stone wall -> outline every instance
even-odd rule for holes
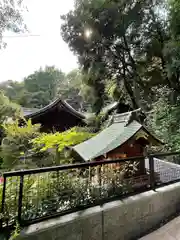
[[[115,201],[99,206],[91,208],[61,217],[53,219],[32,225],[22,231],[18,239],[33,240],[120,240],[137,239],[149,230],[154,227],[166,218],[180,210],[180,183],[176,183],[158,189],[155,191],[150,191],[132,196],[120,201]]]

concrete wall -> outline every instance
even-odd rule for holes
[[[87,210],[78,212],[29,226],[28,228],[24,229],[18,239],[33,240],[106,240],[121,240],[136,239],[144,233],[145,233],[164,219],[173,214],[180,209],[180,183],[176,183],[165,187],[160,188],[155,191],[150,191],[133,196],[120,201],[116,201],[105,204],[103,206],[99,206],[87,209]]]

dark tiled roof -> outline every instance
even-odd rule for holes
[[[33,113],[37,112],[39,109],[33,108],[26,108],[22,107],[21,109],[24,117],[25,116],[26,116]]]
[[[78,118],[83,119],[85,119],[85,116],[81,113],[80,113],[70,106],[67,102],[62,100],[58,98],[59,99],[57,99],[48,105],[40,109],[36,109],[36,110],[37,111],[29,110],[29,114],[27,110],[26,113],[28,113],[24,115],[27,119],[35,117],[43,114],[47,112],[51,109],[57,106],[58,105],[65,109],[66,109],[66,111],[70,112],[70,113]]]

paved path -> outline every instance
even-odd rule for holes
[[[180,216],[179,216],[166,224],[157,230],[147,235],[142,238],[138,239],[141,240],[173,240],[180,240]]]

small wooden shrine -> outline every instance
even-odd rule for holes
[[[76,156],[86,161],[94,161],[105,160],[126,158],[135,157],[139,157],[144,156],[146,150],[146,146],[151,145],[160,145],[163,143],[149,132],[146,128],[142,123],[142,114],[140,109],[133,111],[114,115],[110,120],[108,126],[102,131],[98,134],[92,138],[82,143],[77,145],[72,148]],[[145,162],[142,158],[138,165],[138,169],[135,175],[143,175],[146,171],[145,166]]]
[[[31,109],[23,109],[24,115],[25,120],[31,119],[32,123],[35,124],[41,124],[41,131],[44,132],[48,132],[57,131],[62,132],[67,130],[75,126],[85,126],[85,116],[82,114],[78,112],[73,108],[66,102],[60,99],[58,99],[41,109],[33,109],[31,112]]]

